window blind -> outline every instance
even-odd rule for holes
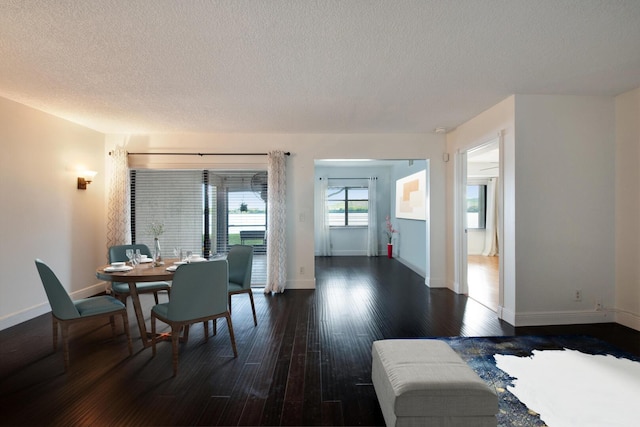
[[[266,249],[267,209],[266,198],[267,190],[266,171],[172,170],[140,170],[131,170],[131,188],[132,238],[135,243],[144,243],[153,249],[153,236],[149,231],[151,224],[160,222],[165,226],[160,241],[164,257],[174,257],[174,248],[181,248],[207,257],[217,254],[226,254],[231,246],[239,243],[254,246],[254,266],[252,274],[252,284],[266,284]]]
[[[153,236],[150,232],[151,223],[163,223],[164,232],[159,238],[162,252],[164,257],[174,257],[173,248],[180,248],[191,251],[195,254],[203,254],[204,213],[203,204],[203,172],[194,170],[138,170],[131,173],[132,240],[136,243],[143,243],[153,250]]]

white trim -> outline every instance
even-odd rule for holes
[[[426,278],[426,271],[422,269],[407,261],[400,257],[395,257],[395,259],[401,263],[406,266],[417,274],[424,278]]]
[[[613,309],[615,322],[624,326],[640,331],[640,314],[630,312],[625,310],[617,309]]]
[[[286,288],[287,290],[294,289],[315,289],[316,287],[316,282],[314,277],[313,279],[303,280],[287,280],[286,283]]]
[[[425,284],[430,288],[439,288],[448,289],[446,285],[446,279],[440,278],[434,278],[429,277],[425,278]]]
[[[0,319],[0,330],[3,330],[52,311],[49,302],[43,302],[43,303],[30,307],[20,311],[9,314]],[[103,281],[74,292],[70,294],[72,300],[76,300],[96,295],[105,291],[108,283]]]
[[[514,326],[518,327],[523,326],[537,326],[560,325],[583,324],[609,323],[614,322],[614,315],[613,311],[607,310],[590,310],[588,311],[574,311],[552,312],[536,312],[520,313],[516,314]]]
[[[517,325],[516,324],[516,316],[514,312],[508,309],[501,305],[499,305],[496,312],[499,319],[500,319],[508,323],[513,326]]]

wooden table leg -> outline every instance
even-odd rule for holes
[[[144,317],[139,296],[135,282],[129,282],[128,284],[134,308],[142,342],[145,348],[151,346],[151,341],[149,338],[147,331]]]

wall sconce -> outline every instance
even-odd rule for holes
[[[90,184],[97,173],[96,171],[90,171],[86,170],[88,171],[82,171],[80,176],[77,179],[77,189],[87,190],[87,184]]]

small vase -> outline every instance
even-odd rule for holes
[[[164,265],[163,259],[162,259],[160,246],[158,238],[154,238],[154,252],[153,254],[154,266],[159,266]]]
[[[388,258],[393,258],[393,244],[389,243],[387,246],[387,252]]]

